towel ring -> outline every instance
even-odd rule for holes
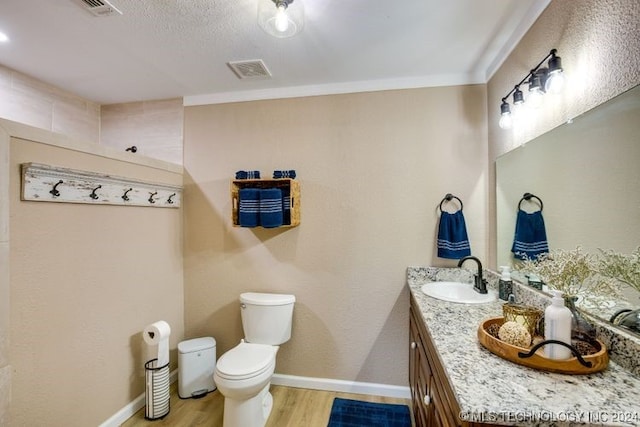
[[[452,200],[452,199],[456,199],[459,202],[460,206],[460,211],[464,210],[463,209],[463,202],[459,198],[455,196],[450,193],[447,193],[440,203],[439,206],[439,208],[441,212],[443,211],[442,208],[443,204],[445,201],[448,202]]]
[[[518,206],[518,210],[521,210],[521,205],[524,200],[528,201],[532,198],[536,198],[539,203],[541,212],[543,209],[543,203],[541,199],[537,196],[531,193],[526,192],[523,196],[519,202]]]

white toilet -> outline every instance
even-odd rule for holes
[[[224,397],[224,427],[263,427],[270,414],[273,404],[272,396],[269,392],[270,381],[275,369],[276,355],[280,344],[287,342],[291,335],[293,306],[295,302],[295,295],[260,293],[242,293],[240,297],[241,315],[245,338],[238,345],[221,356],[217,362],[214,374],[214,382]]]

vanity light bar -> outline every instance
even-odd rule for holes
[[[499,126],[504,129],[509,129],[512,125],[512,115],[510,105],[507,101],[508,97],[513,94],[513,101],[514,105],[519,105],[525,102],[524,95],[520,88],[524,83],[528,84],[528,102],[536,108],[541,101],[541,97],[545,92],[559,93],[563,87],[564,81],[563,70],[561,64],[561,59],[557,54],[557,49],[552,49],[548,55],[544,58],[518,83],[501,99],[500,112],[501,110]],[[541,67],[548,59],[548,67]]]

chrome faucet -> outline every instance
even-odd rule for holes
[[[486,280],[482,277],[483,271],[482,264],[478,258],[474,256],[466,256],[468,257],[461,258],[458,263],[458,267],[461,267],[463,263],[467,260],[473,260],[477,263],[478,269],[478,273],[474,275],[475,279],[474,290],[482,294],[487,294],[487,284]]]

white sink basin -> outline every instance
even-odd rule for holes
[[[473,284],[468,284],[457,282],[431,282],[422,286],[421,291],[428,296],[442,300],[456,303],[475,304],[488,303],[497,300],[497,293],[489,289],[487,294],[481,294],[473,289]]]

